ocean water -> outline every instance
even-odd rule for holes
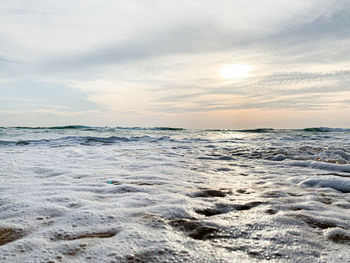
[[[350,129],[314,128],[299,130],[277,130],[267,129],[245,130],[193,130],[166,128],[124,128],[68,126],[44,128],[0,128],[0,262],[340,262],[350,262]]]

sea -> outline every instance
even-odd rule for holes
[[[192,262],[336,262],[341,263],[350,262],[350,129],[320,128],[293,129],[211,130],[194,130],[164,127],[149,128],[93,127],[75,125],[60,127],[0,127],[0,262]]]

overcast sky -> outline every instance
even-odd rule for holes
[[[136,0],[130,1],[120,0],[0,0],[0,126],[45,126],[75,124],[98,126],[171,126],[191,128],[250,128],[259,127],[292,128],[321,126],[340,127],[350,127],[350,0],[190,0]],[[224,79],[219,73],[231,63],[250,67],[249,75],[241,78]]]

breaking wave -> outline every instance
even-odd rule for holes
[[[73,136],[63,137],[55,139],[48,139],[30,140],[26,140],[10,141],[0,140],[0,145],[9,145],[24,146],[34,144],[36,145],[41,144],[47,144],[54,145],[52,144],[63,145],[75,145],[73,144],[90,145],[100,144],[104,145],[117,143],[124,142],[134,142],[138,141],[153,142],[168,140],[172,140],[168,136],[154,137],[149,136],[145,135],[145,136],[122,137],[112,136],[106,137],[84,136]]]

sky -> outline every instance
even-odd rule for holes
[[[330,127],[350,127],[350,0],[190,0],[59,0],[0,0],[0,126],[51,126],[77,124],[95,126],[157,127],[162,126],[192,128],[219,128],[230,129],[266,127],[277,128]]]

